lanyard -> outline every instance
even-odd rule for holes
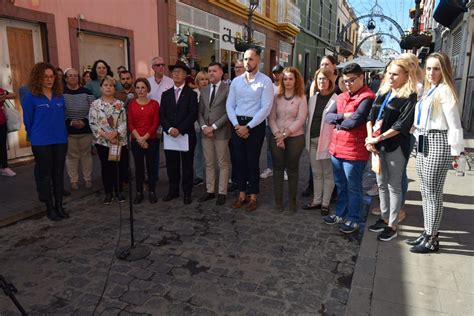
[[[378,114],[376,122],[377,121],[379,121],[384,111],[385,106],[388,104],[391,94],[391,90],[386,96],[382,104]]]
[[[434,87],[430,89],[426,95],[421,98],[418,103],[418,109],[417,124],[415,125],[420,126],[421,117],[422,109],[422,105],[425,99],[429,97],[434,91],[437,87],[438,86],[434,86]],[[431,108],[430,109],[428,112],[428,120],[429,116]]]

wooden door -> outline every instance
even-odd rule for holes
[[[7,27],[6,29],[9,55],[10,59],[11,79],[11,83],[13,90],[18,92],[20,87],[27,84],[30,72],[35,63],[34,55],[32,30],[13,27]],[[18,133],[18,142],[19,148],[25,148],[30,147],[30,143],[27,141],[25,127],[23,123]],[[16,106],[22,115],[22,108],[20,107],[19,96],[15,100]]]

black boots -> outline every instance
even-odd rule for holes
[[[423,231],[422,234],[415,239],[410,239],[405,241],[405,243],[411,246],[415,246],[418,245],[423,242],[426,237],[426,231]]]
[[[410,251],[414,253],[428,253],[437,252],[439,249],[439,243],[438,234],[435,236],[425,235],[425,237],[416,245],[411,248]]]
[[[52,206],[52,203],[46,203],[47,211],[47,218],[51,220],[52,221],[58,221],[62,219],[62,218],[59,214],[56,208]]]
[[[57,198],[56,199],[55,208],[58,214],[62,219],[66,219],[69,218],[69,215],[66,213],[64,209],[62,200],[62,196]]]

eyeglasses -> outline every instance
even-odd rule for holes
[[[353,78],[343,80],[343,83],[347,85],[353,85],[354,83],[359,77],[351,77]]]
[[[153,64],[152,67],[163,67],[166,65],[162,63],[159,64]]]

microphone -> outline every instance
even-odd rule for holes
[[[127,110],[129,104],[135,97],[133,93],[129,93],[128,92],[127,97],[124,103],[124,106]]]

